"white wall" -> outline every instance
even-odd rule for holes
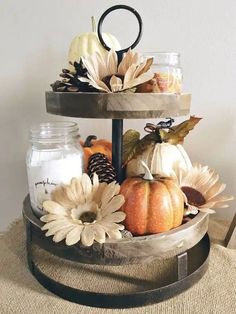
[[[26,173],[24,160],[28,142],[28,128],[33,123],[54,119],[63,119],[46,114],[44,95],[45,91],[50,89],[49,84],[55,80],[66,63],[68,47],[74,35],[90,30],[90,16],[95,15],[98,19],[105,10],[112,5],[121,3],[133,6],[141,13],[144,23],[144,32],[142,41],[138,47],[138,51],[177,51],[181,53],[184,74],[185,90],[191,92],[193,96],[191,113],[204,118],[191,134],[186,141],[186,148],[193,160],[209,165],[218,170],[223,181],[227,182],[227,192],[236,195],[236,160],[235,156],[236,136],[235,116],[236,98],[236,0],[184,0],[180,1],[166,0],[133,1],[49,0],[34,1],[30,0],[1,0],[0,5],[0,21],[1,55],[0,74],[1,78],[0,89],[0,131],[0,143],[1,147],[0,160],[0,188],[1,208],[0,229],[4,228],[15,218],[21,214],[22,201],[27,191]],[[98,120],[94,121],[78,119],[82,137],[91,132],[105,138],[107,128],[111,127],[111,121]],[[112,31],[126,44],[134,38],[134,27],[130,27],[128,18],[119,21],[116,14],[114,23],[107,23]],[[230,210],[219,210],[218,215],[231,217],[235,211],[235,202],[232,201]],[[124,125],[142,130],[146,121],[132,121]]]

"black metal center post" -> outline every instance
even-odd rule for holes
[[[123,143],[122,139],[123,133],[123,119],[112,119],[112,163],[116,171],[117,175],[117,181],[122,184],[123,178],[122,159],[122,149]]]

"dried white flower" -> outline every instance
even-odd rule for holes
[[[220,183],[219,180],[219,175],[213,170],[208,168],[208,166],[202,166],[198,164],[187,170],[180,168],[176,168],[174,177],[177,181],[182,190],[185,195],[186,203],[188,206],[187,212],[192,213],[197,210],[208,213],[212,213],[216,212],[210,208],[225,208],[229,205],[224,203],[231,200],[232,200],[234,196],[219,196],[219,194],[225,190],[226,184]]]
[[[148,81],[153,78],[153,73],[149,70],[154,59],[150,58],[143,62],[141,62],[141,58],[139,54],[133,52],[130,48],[127,53],[124,55],[122,60],[118,66],[117,53],[113,50],[106,52],[102,57],[98,52],[92,55],[82,59],[83,65],[87,68],[88,72],[88,79],[84,78],[78,78],[83,82],[87,82],[95,88],[104,92],[111,93],[119,92],[131,89],[138,85]]]
[[[119,210],[124,203],[124,199],[123,195],[118,195],[121,187],[114,181],[109,184],[103,183],[99,183],[98,177],[95,173],[93,179],[93,184],[87,174],[83,174],[81,178],[72,178],[70,185],[62,185],[52,192],[51,199],[44,202],[42,207],[49,213],[41,217],[41,221],[46,222],[41,230],[48,230],[45,236],[53,236],[53,241],[59,242],[65,239],[67,245],[72,245],[80,241],[86,246],[91,246],[95,240],[100,243],[104,243],[107,235],[112,239],[119,239],[122,237],[120,230],[124,230],[124,226],[118,223],[125,219],[125,213]]]

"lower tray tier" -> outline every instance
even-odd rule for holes
[[[30,205],[29,195],[24,201],[23,216],[30,224],[32,242],[38,245],[47,251],[52,253],[57,256],[77,262],[89,264],[112,265],[117,265],[134,264],[146,262],[150,262],[156,259],[170,258],[188,250],[197,244],[204,236],[208,229],[208,215],[204,213],[200,213],[190,221],[181,226],[164,233],[146,236],[142,236],[130,238],[124,238],[120,240],[108,240],[103,244],[95,243],[90,247],[84,247],[79,243],[72,246],[66,246],[64,240],[59,243],[55,243],[52,241],[52,237],[46,237],[44,232],[40,228],[44,225],[34,214]]]
[[[40,284],[53,293],[64,299],[68,300],[72,302],[95,307],[104,308],[126,308],[137,307],[157,303],[177,295],[188,289],[201,279],[207,270],[209,258],[210,246],[209,236],[206,234],[201,241],[189,250],[183,253],[169,259],[159,260],[155,260],[151,263],[146,264],[114,266],[90,265],[70,262],[57,257],[43,250],[32,242],[30,227],[30,222],[26,219],[27,241],[27,255],[29,268],[34,277],[38,280]]]

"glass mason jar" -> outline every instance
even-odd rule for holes
[[[180,54],[173,52],[148,52],[144,54],[145,58],[149,57],[153,57],[153,63],[151,68],[154,73],[154,79],[153,92],[166,93],[181,93],[182,89],[182,79],[183,81],[182,69],[180,66]]]
[[[26,159],[29,189],[31,205],[34,212],[37,216],[41,216],[43,212],[42,205],[43,201],[50,199],[50,194],[57,185],[61,183],[69,183],[72,177],[77,177],[82,175],[83,171],[83,150],[78,141],[78,127],[76,123],[72,122],[50,122],[48,123],[42,123],[37,126],[31,128],[30,133],[30,138],[31,146],[28,150]]]

